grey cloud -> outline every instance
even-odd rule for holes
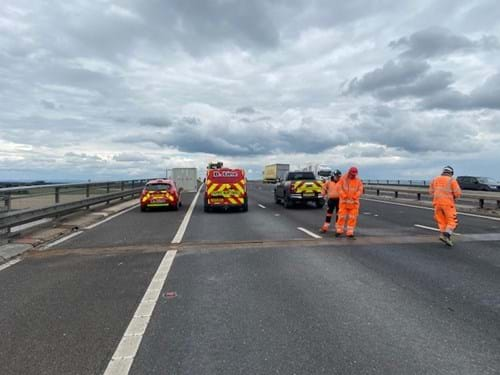
[[[408,96],[411,97],[425,97],[445,89],[453,83],[452,75],[450,72],[440,71],[432,72],[420,77],[414,82],[410,84],[388,87],[383,88],[375,93],[376,96],[384,100],[392,100]]]
[[[500,110],[500,73],[499,73],[490,77],[481,85],[473,90],[468,94],[464,94],[454,89],[450,89],[436,93],[436,94],[426,98],[420,103],[421,107],[425,109],[444,109],[457,111],[462,110],[489,109],[496,110]]]
[[[239,114],[254,114],[257,112],[253,107],[247,106],[243,106],[245,107],[241,107],[237,108],[235,112]]]
[[[309,135],[317,134],[318,130],[314,119],[304,118],[299,126],[289,130],[285,124],[278,125],[270,121],[257,121],[247,122],[234,119],[230,119],[207,123],[200,119],[194,122],[189,118],[181,118],[174,121],[172,126],[164,131],[153,134],[137,134],[117,138],[115,142],[130,143],[152,143],[164,147],[173,147],[183,152],[196,153],[206,153],[227,156],[248,156],[263,155],[281,152],[290,153],[297,152],[318,153],[343,143],[348,139],[339,132],[333,131],[317,137]]]
[[[113,160],[120,162],[140,162],[149,161],[147,160],[148,158],[147,157],[140,153],[135,153],[125,152],[113,156]]]
[[[472,52],[476,50],[483,50],[500,49],[500,44],[496,36],[490,35],[485,35],[477,40],[473,40],[461,35],[455,34],[447,29],[439,27],[432,27],[414,33],[409,36],[390,42],[389,46],[396,49],[403,48],[406,50],[400,55],[410,58],[428,58],[445,55],[456,52]]]
[[[349,139],[396,148],[411,153],[444,152],[454,152],[460,149],[462,153],[478,151],[483,147],[476,138],[478,132],[475,126],[452,116],[437,119],[431,116],[424,116],[418,113],[410,113],[391,108],[392,116],[388,117],[373,116],[377,109],[369,109],[360,113],[359,120],[350,127],[347,132]]]
[[[430,69],[430,65],[428,63],[420,61],[403,60],[399,61],[390,61],[383,65],[383,66],[365,74],[360,78],[353,78],[348,84],[346,93],[357,94],[361,94],[367,92],[371,92],[382,89],[411,83],[421,76]]]
[[[44,108],[48,109],[53,110],[57,108],[56,104],[54,102],[47,100],[41,100],[40,102]]]
[[[161,117],[148,117],[140,120],[139,119],[139,123],[142,125],[147,125],[155,127],[164,128],[170,127],[173,124],[171,120],[167,118]]]

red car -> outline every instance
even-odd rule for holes
[[[171,208],[174,210],[178,210],[181,205],[181,191],[176,186],[175,181],[168,179],[158,179],[154,180],[148,181],[141,193],[140,202],[141,211],[147,211],[148,208],[163,207]]]

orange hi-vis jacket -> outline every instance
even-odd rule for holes
[[[321,194],[324,196],[328,196],[329,199],[338,199],[339,197],[339,192],[340,180],[336,182],[334,181],[328,180],[330,181],[327,181],[323,184]]]
[[[455,206],[455,200],[461,196],[461,190],[457,181],[450,176],[438,176],[432,180],[429,189],[429,193],[433,198],[433,205],[444,205]]]
[[[351,179],[346,176],[342,177],[338,184],[339,184],[339,194],[341,202],[349,206],[355,206],[359,205],[359,199],[363,193],[363,185],[362,181],[358,178]]]

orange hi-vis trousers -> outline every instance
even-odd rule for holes
[[[440,232],[446,232],[452,234],[456,228],[458,224],[457,214],[455,206],[447,204],[448,205],[435,205],[434,208],[435,212],[434,217],[438,225]]]
[[[346,235],[353,235],[357,222],[359,211],[359,205],[348,204],[340,202],[337,222],[336,223],[336,232],[340,234],[344,232],[344,228],[347,223],[346,231]]]

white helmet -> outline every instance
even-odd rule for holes
[[[453,175],[454,173],[454,171],[452,167],[450,166],[445,166],[442,173],[450,174]]]

